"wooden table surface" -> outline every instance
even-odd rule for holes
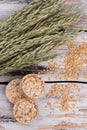
[[[6,98],[5,93],[6,83],[13,79],[17,78],[21,78],[24,75],[28,73],[37,73],[44,68],[42,67],[44,66],[48,63],[47,62],[43,62],[45,63],[42,63],[37,66],[33,66],[25,69],[21,72],[20,71],[13,73],[1,76],[0,77],[0,130],[57,130],[62,129],[66,130],[71,129],[77,130],[82,129],[82,130],[87,129],[87,84],[82,84],[78,83],[80,90],[81,90],[78,97],[78,100],[72,101],[70,102],[76,103],[78,104],[78,108],[74,109],[75,110],[62,111],[58,108],[57,108],[53,111],[48,108],[45,107],[48,101],[54,102],[53,101],[53,99],[46,99],[44,95],[41,100],[40,98],[37,102],[39,106],[40,111],[40,115],[38,119],[31,124],[27,125],[21,125],[20,123],[16,122],[14,118],[13,119],[12,108],[13,106],[10,104]],[[28,3],[29,3],[29,0],[0,0],[0,21],[2,22],[8,17],[13,14],[14,11],[19,9],[20,8],[21,8]],[[77,4],[82,2],[84,5],[82,8],[82,10],[86,16],[87,12],[87,0],[66,0],[67,2],[67,4]],[[77,37],[77,43],[81,42],[83,41],[82,36],[83,36],[87,37],[87,32],[85,32],[83,33]],[[66,52],[66,46],[61,46],[63,47],[57,48],[59,49],[58,53],[62,53],[64,55]],[[46,91],[45,95],[52,84],[50,83],[45,85],[45,89]],[[86,18],[81,21],[82,25],[86,26],[87,24],[87,16]],[[46,81],[48,81],[47,74],[46,76],[43,72],[41,75],[41,77]],[[87,79],[80,76],[79,81],[87,81]],[[57,80],[59,79],[57,78],[56,80],[52,75],[50,81]],[[57,57],[59,58],[54,59],[58,62],[60,62],[59,59],[61,58]],[[87,70],[84,71],[87,72]],[[63,80],[62,78],[61,81]],[[63,69],[62,67],[61,69]]]

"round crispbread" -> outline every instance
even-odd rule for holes
[[[13,114],[16,120],[21,123],[23,124],[27,124],[31,122],[37,118],[39,114],[38,107],[36,103],[34,103],[36,102],[31,99],[26,100],[28,99],[20,99],[19,101],[15,103],[13,110]]]
[[[24,95],[20,85],[20,81],[22,80],[19,79],[15,79],[10,82],[9,83],[6,88],[6,96],[11,103],[15,104],[15,102],[16,102],[20,99],[24,97]]]
[[[21,86],[24,93],[28,98],[37,99],[41,97],[44,93],[44,86],[45,86],[44,82],[40,76],[36,74],[29,74],[25,76],[21,81]]]

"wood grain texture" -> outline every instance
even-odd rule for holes
[[[45,94],[42,98],[37,101],[38,105],[39,105],[40,115],[37,120],[32,123],[33,124],[26,125],[22,125],[17,122],[16,121],[13,117],[12,111],[13,105],[9,103],[5,95],[5,91],[6,85],[2,84],[5,83],[6,83],[13,79],[18,78],[22,78],[25,74],[30,73],[37,73],[43,69],[47,64],[47,62],[43,62],[37,66],[32,66],[28,68],[26,68],[21,71],[10,73],[6,75],[0,76],[0,130],[42,130],[60,130],[58,129],[71,130],[83,130],[87,129],[87,84],[78,84],[79,88],[80,88],[80,92],[78,93],[78,97],[70,102],[72,105],[72,103],[76,103],[78,107],[74,108],[76,109],[71,109],[68,111],[62,111],[59,109],[59,105],[58,107],[55,107],[54,111],[46,107],[46,105],[48,101],[52,103],[55,102],[56,99],[52,98],[47,99],[46,96],[45,96],[52,84],[46,84],[45,87]],[[31,1],[29,0],[1,0],[0,3],[0,21],[2,22],[7,18],[13,14],[15,10],[18,10]],[[87,26],[87,0],[75,0],[73,3],[73,0],[64,0],[68,3],[66,4],[73,4],[84,3],[84,5],[81,10],[83,11],[85,15],[85,19],[83,19],[79,22],[84,26]],[[64,55],[66,52],[67,51],[67,47],[66,46],[62,46],[54,50],[59,54]],[[83,38],[83,36],[87,37],[87,33],[85,32],[83,33],[77,37],[77,43],[79,43],[83,42],[82,36]],[[48,81],[47,75],[43,73],[41,75],[44,81]],[[57,78],[57,79],[52,75],[50,79],[50,81],[52,81],[61,80]],[[82,77],[82,74],[78,80],[81,81],[86,81],[87,83],[87,79]],[[60,62],[60,56],[56,58],[55,61]],[[62,65],[60,70],[57,71],[63,70],[64,68]],[[86,74],[87,70],[87,67],[85,71]],[[65,79],[61,79],[62,82]]]

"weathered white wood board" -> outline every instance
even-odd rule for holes
[[[12,107],[13,107],[7,100],[5,94],[5,85],[0,85],[0,125],[4,127],[4,129],[9,130],[13,129],[14,130],[20,130],[25,128],[27,130],[40,130],[45,129],[47,130],[48,128],[51,129],[51,127],[53,128],[57,127],[55,128],[74,128],[72,127],[77,128],[75,127],[80,128],[78,127],[85,128],[85,127],[87,128],[87,96],[87,90],[86,85],[80,84],[79,83],[79,88],[82,90],[79,92],[78,99],[74,100],[71,100],[70,104],[71,103],[76,103],[77,101],[77,106],[79,106],[75,109],[71,109],[65,112],[60,110],[59,107],[55,107],[54,111],[49,109],[49,107],[46,108],[47,102],[49,101],[53,102],[57,100],[52,98],[46,99],[45,96],[52,84],[46,84],[45,87],[45,95],[41,98],[43,99],[39,99],[37,102],[39,106],[40,115],[37,120],[32,123],[33,124],[27,125],[22,125],[16,122],[13,117],[12,111]],[[62,124],[66,123],[65,124],[65,125]]]
[[[71,109],[67,111],[62,111],[59,109],[59,105],[58,107],[55,107],[54,111],[50,110],[50,109],[45,107],[48,101],[50,101],[53,103],[56,99],[51,98],[47,99],[45,96],[52,84],[46,84],[45,87],[45,94],[42,98],[37,101],[38,105],[39,105],[40,115],[37,120],[32,123],[33,124],[26,125],[22,125],[19,123],[17,123],[13,117],[12,110],[12,104],[10,104],[6,98],[5,93],[5,91],[6,85],[0,84],[0,130],[25,130],[50,130],[67,129],[65,130],[72,129],[77,130],[81,129],[82,130],[87,129],[87,84],[78,84],[80,91],[78,94],[78,95],[77,99],[71,101],[70,103],[76,103],[78,107],[77,107],[74,109],[73,110]],[[16,10],[23,7],[30,0],[23,0],[15,1],[7,0],[4,0],[0,1],[0,21],[2,21],[4,20],[12,14]],[[13,79],[18,78],[20,78],[24,75],[17,74],[15,76],[13,75],[8,75],[0,76],[0,82],[8,82]],[[82,7],[82,11],[85,13],[85,17],[87,13],[87,0],[79,0],[75,2],[74,3],[75,4],[80,3],[84,3],[84,6]],[[65,54],[67,50],[66,46],[61,46],[63,47],[58,48],[57,52],[60,54],[64,55]],[[87,37],[87,33],[85,32],[76,38],[78,43],[83,42],[82,36],[83,36]],[[82,25],[86,26],[87,22],[87,21],[86,17],[81,21]],[[47,75],[43,74],[41,74],[41,75],[44,80],[44,81],[48,81]],[[53,75],[52,74],[50,81],[60,80],[59,78],[55,79]],[[87,81],[87,79],[81,76],[78,80],[81,81]],[[44,62],[39,65],[45,66],[47,63],[48,62]],[[72,4],[73,2],[68,2],[71,0],[66,0],[68,4]],[[60,62],[60,58],[59,57],[55,59],[58,62]],[[36,70],[37,73],[38,71],[38,69],[34,68],[33,68],[32,72]],[[64,69],[62,65],[61,69]],[[87,67],[85,71],[86,73],[87,71]],[[63,80],[65,79],[60,79]]]

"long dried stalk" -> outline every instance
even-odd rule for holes
[[[78,34],[80,29],[78,30],[75,28],[71,28],[72,25],[78,22],[82,15],[79,12],[71,13],[80,6],[75,5],[65,8],[65,3],[61,0],[33,0],[30,4],[24,7],[9,18],[7,20],[0,24],[0,75],[14,70],[18,70],[23,68],[24,67],[29,66],[33,64],[36,64],[42,61],[47,60],[55,56],[56,55],[50,55],[51,52],[52,54],[52,50],[57,47],[68,42],[72,39],[74,39],[77,34]]]

